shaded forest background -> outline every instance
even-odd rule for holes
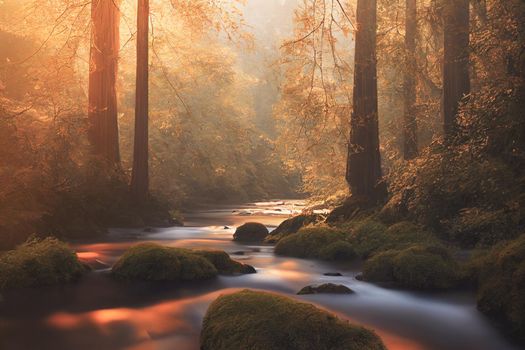
[[[253,2],[235,1],[152,1],[150,15],[150,180],[152,197],[147,205],[134,204],[128,190],[132,161],[135,86],[136,4],[124,1],[120,5],[117,99],[121,163],[113,166],[91,152],[88,137],[88,83],[92,29],[90,2],[70,0],[0,1],[0,154],[1,162],[0,221],[4,245],[11,246],[34,232],[73,236],[103,232],[106,226],[157,224],[168,224],[174,215],[167,210],[207,202],[241,201],[302,195],[336,204],[349,194],[345,178],[353,102],[355,12],[357,1],[327,1],[323,7],[312,1],[268,1],[262,10]],[[377,31],[379,134],[383,176],[389,187],[388,209],[400,212],[474,245],[482,241],[494,242],[517,234],[523,224],[523,146],[524,1],[481,0],[471,2],[469,64],[471,93],[461,102],[454,137],[444,140],[442,115],[445,2],[436,0],[417,1],[413,83],[416,88],[411,116],[416,124],[417,156],[406,154],[405,94],[407,62],[405,58],[407,13],[405,1],[382,0],[378,2]],[[469,235],[482,227],[487,237]]]

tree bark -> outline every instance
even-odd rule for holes
[[[148,148],[148,99],[149,95],[148,78],[148,61],[149,49],[148,45],[149,23],[149,0],[138,0],[137,23],[137,56],[136,79],[135,114],[135,126],[134,145],[133,164],[131,184],[132,193],[135,199],[140,203],[145,201],[148,196],[149,190]]]
[[[455,136],[457,129],[457,116],[460,103],[470,92],[469,63],[469,45],[470,23],[469,0],[446,0],[444,6],[444,57],[443,80],[443,103],[444,125],[445,139],[450,140]]]
[[[418,154],[417,137],[416,102],[416,77],[417,73],[416,50],[417,20],[417,0],[406,0],[406,19],[405,42],[405,59],[404,94],[404,119],[403,132],[404,136],[403,153],[405,161],[415,158]]]
[[[120,163],[116,84],[118,66],[120,9],[118,8],[119,0],[93,0],[91,10],[92,29],[90,51],[89,87],[88,96],[88,118],[89,122],[88,137],[94,153],[113,163]]]
[[[355,51],[354,87],[353,94],[353,112],[351,118],[351,128],[348,152],[346,178],[353,195],[373,200],[376,196],[376,189],[381,177],[381,165],[379,145],[378,114],[377,83],[376,50],[377,14],[376,0],[358,0],[356,13],[357,25]]]

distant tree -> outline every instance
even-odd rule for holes
[[[409,160],[415,158],[418,153],[417,132],[416,109],[415,111],[416,99],[416,76],[417,72],[416,51],[417,17],[417,0],[406,0],[405,47],[404,95],[404,123],[403,128],[404,140],[403,155],[405,160]]]
[[[149,49],[148,45],[149,29],[149,0],[138,0],[137,21],[137,55],[136,78],[135,111],[135,130],[134,141],[133,164],[131,184],[132,195],[139,201],[143,201],[147,198],[149,191],[148,141],[148,99],[149,95],[148,80],[148,61]]]
[[[351,118],[351,127],[348,153],[346,178],[353,195],[360,196],[373,200],[377,195],[376,190],[382,176],[379,143],[377,79],[376,39],[377,31],[377,7],[376,0],[358,0],[356,13],[357,29],[356,33],[353,102],[353,112]]]
[[[89,126],[88,136],[94,152],[112,163],[120,163],[116,88],[119,48],[119,25],[120,19],[119,0],[93,0],[91,6],[91,15],[92,27],[90,51],[88,112]]]
[[[469,61],[469,45],[470,25],[469,0],[449,0],[444,2],[443,20],[444,30],[444,56],[443,79],[443,104],[444,126],[445,137],[448,139],[454,137],[457,126],[457,114],[460,103],[470,92]]]

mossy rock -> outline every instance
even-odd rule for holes
[[[0,255],[0,289],[6,289],[32,287],[61,284],[75,281],[80,278],[87,268],[81,264],[76,255],[66,244],[54,238],[39,239],[31,238],[26,242],[15,249],[7,252]]]
[[[268,235],[270,233],[264,224],[253,222],[248,222],[238,227],[235,232],[233,237],[234,241],[245,242],[263,242]]]
[[[130,280],[161,281],[189,281],[210,279],[216,276],[218,272],[214,265],[205,258],[186,249],[167,247],[151,243],[143,243],[130,248],[117,262],[112,269],[112,274],[119,279]]]
[[[209,261],[214,265],[217,270],[219,274],[231,275],[242,274],[247,274],[256,273],[256,270],[252,266],[238,262],[230,258],[228,254],[224,251],[212,250],[195,250],[194,254],[201,256]]]
[[[275,229],[269,235],[265,240],[268,243],[276,243],[284,237],[297,232],[302,228],[306,226],[320,222],[322,219],[321,215],[313,214],[309,215],[303,214],[291,218],[284,221]]]
[[[381,340],[374,332],[339,319],[335,316],[312,305],[295,301],[285,297],[270,293],[245,290],[232,294],[221,296],[211,304],[204,319],[201,335],[201,350],[229,350],[236,349],[269,350],[367,350],[386,349]]]
[[[366,258],[372,255],[377,251],[386,250],[390,243],[388,235],[386,234],[387,228],[385,225],[372,217],[369,217],[362,220],[352,222],[350,227],[351,237],[351,242],[354,246],[357,253],[360,257]]]
[[[354,292],[349,288],[343,285],[335,284],[331,283],[322,284],[317,286],[307,286],[301,289],[297,294],[299,295],[322,294],[353,294]]]
[[[414,289],[426,290],[429,289],[444,289],[451,288],[457,285],[459,278],[458,273],[459,269],[458,265],[451,256],[444,248],[437,246],[423,246],[417,245],[401,250],[391,250],[377,254],[365,262],[363,269],[363,279],[367,281],[389,283],[393,283],[399,286]]]
[[[320,227],[304,228],[298,232],[282,239],[275,247],[275,253],[278,255],[289,256],[301,258],[316,258],[320,259],[329,257],[332,258],[329,253],[337,252],[337,246],[331,246],[335,249],[333,251],[327,250],[330,246],[339,242],[344,242],[345,236],[342,232],[325,226],[318,226]]]
[[[522,234],[518,239],[497,247],[492,250],[489,254],[485,256],[478,272],[479,279],[478,302],[478,309],[484,313],[501,326],[504,331],[517,338],[520,342],[525,343],[525,234]]]
[[[345,241],[340,240],[329,244],[321,249],[319,253],[319,257],[323,260],[332,261],[350,261],[356,258],[357,256],[356,252],[351,244]]]

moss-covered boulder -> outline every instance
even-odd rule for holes
[[[307,286],[303,288],[297,293],[298,295],[321,294],[353,294],[354,292],[349,288],[343,285],[335,284],[331,283],[328,283],[315,286]]]
[[[388,249],[387,246],[389,242],[388,236],[386,234],[387,227],[377,220],[372,217],[369,217],[362,220],[357,220],[350,223],[349,230],[351,234],[351,241],[354,246],[357,253],[360,257],[366,258],[370,256],[375,252]]]
[[[321,249],[319,253],[319,257],[323,260],[332,261],[350,261],[357,257],[357,255],[353,247],[350,243],[345,241],[340,240],[329,244]]]
[[[143,243],[135,246],[129,249],[117,262],[112,269],[112,275],[120,279],[129,280],[162,281],[188,281],[209,279],[217,275],[218,272],[214,265],[207,259],[186,249],[167,247],[151,243]]]
[[[345,244],[345,236],[343,232],[335,229],[323,226],[304,228],[298,232],[282,239],[275,247],[275,253],[278,255],[289,256],[301,258],[314,258],[330,260],[336,260],[344,256],[348,256],[353,257],[353,251],[351,247]]]
[[[515,337],[524,344],[525,342],[525,233],[519,237],[520,238],[498,247],[485,257],[480,265],[479,275],[478,308],[501,326],[503,330]]]
[[[54,238],[46,238],[44,239],[30,239],[25,243],[19,246],[14,250],[6,252],[0,255],[0,290],[5,289],[29,287],[33,287],[66,283],[77,280],[88,269],[80,263],[75,253],[64,243]]]
[[[417,245],[401,250],[391,250],[376,254],[365,262],[362,278],[367,281],[389,283],[393,283],[399,286],[414,289],[444,289],[454,287],[458,282],[458,265],[449,253],[444,248],[437,246],[423,246]]]
[[[270,234],[265,240],[268,243],[276,243],[284,237],[297,232],[302,228],[306,226],[318,223],[322,220],[321,216],[316,214],[306,215],[307,214],[302,214],[283,221],[277,228],[273,230]]]
[[[197,250],[193,252],[209,261],[214,265],[217,270],[219,274],[231,275],[242,274],[247,274],[256,273],[256,270],[252,266],[238,262],[230,258],[228,254],[224,251],[212,250]]]
[[[270,233],[264,224],[253,222],[248,222],[238,227],[235,232],[233,237],[234,241],[243,242],[263,242],[268,235]]]
[[[229,350],[236,349],[269,350],[372,350],[386,349],[380,338],[371,331],[364,328],[350,324],[325,311],[321,310],[310,304],[301,303],[285,297],[269,293],[245,290],[237,293],[221,296],[210,305],[203,322],[203,328],[201,334],[201,350]]]

